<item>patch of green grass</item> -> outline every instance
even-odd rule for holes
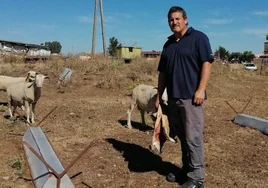
[[[12,164],[11,167],[17,170],[17,175],[20,177],[22,177],[23,171],[23,157],[21,156],[19,157],[14,159]]]

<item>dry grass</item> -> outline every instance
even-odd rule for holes
[[[156,76],[156,71],[158,59],[152,61],[148,61],[145,59],[134,60],[131,64],[126,64],[121,60],[115,60],[108,58],[101,57],[97,57],[88,61],[81,61],[78,57],[74,56],[69,58],[55,57],[50,58],[47,62],[40,61],[33,64],[28,63],[24,63],[21,57],[14,56],[11,58],[12,62],[4,60],[6,62],[0,64],[0,74],[13,76],[24,75],[29,70],[34,70],[48,75],[53,78],[57,78],[61,74],[65,67],[69,68],[76,72],[79,72],[79,74],[83,79],[87,79],[88,76],[97,75],[102,75],[96,83],[96,87],[109,89],[110,88],[119,88],[126,87],[132,89],[136,84],[148,82],[151,83]]]
[[[101,140],[83,156],[68,173],[71,176],[82,170],[82,175],[73,181],[77,188],[82,187],[81,180],[95,188],[107,187],[112,188],[125,187],[129,188],[144,187],[175,188],[179,185],[166,182],[165,175],[171,170],[177,170],[181,166],[180,157],[180,146],[169,142],[165,144],[161,156],[156,155],[147,148],[151,144],[152,132],[144,133],[140,128],[140,114],[135,110],[132,120],[136,122],[133,130],[126,129],[122,125],[126,120],[130,97],[126,96],[135,85],[142,83],[156,85],[157,81],[157,69],[158,60],[150,61],[143,59],[134,61],[129,64],[125,64],[121,61],[99,57],[86,61],[80,61],[75,55],[68,58],[54,57],[45,62],[38,62],[34,64],[26,64],[17,60],[10,62],[0,63],[0,74],[19,76],[25,75],[28,70],[35,70],[47,74],[50,78],[50,82],[45,82],[41,97],[36,109],[37,118],[41,119],[54,107],[59,106],[44,122],[42,128],[65,167],[94,139]],[[260,75],[258,71],[252,72],[241,69],[234,69],[216,62],[213,65],[212,75],[207,90],[209,99],[206,103],[204,140],[205,144],[206,178],[205,187],[215,187],[264,188],[268,187],[267,180],[268,175],[267,148],[268,141],[266,136],[256,130],[241,127],[233,124],[231,120],[236,114],[224,101],[228,101],[238,112],[242,110],[251,97],[253,97],[244,113],[267,119],[268,115],[268,76]],[[21,146],[21,137],[8,134],[11,132],[24,134],[28,127],[19,120],[13,123],[5,117],[9,112],[4,105],[0,110],[0,167],[0,187],[33,188],[33,183],[19,179],[19,176],[30,178],[29,168],[25,160],[21,160],[23,172],[18,175],[18,170],[11,167],[14,163],[14,159],[20,159],[24,151]],[[58,92],[56,85],[58,75],[62,73],[65,67],[73,69],[72,82],[66,86],[62,92]],[[5,93],[0,92],[0,100],[6,102]],[[153,126],[152,121],[147,121],[148,126]]]

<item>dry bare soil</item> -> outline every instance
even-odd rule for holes
[[[150,151],[149,147],[151,143],[153,122],[147,117],[148,128],[142,128],[139,112],[135,110],[132,118],[134,127],[132,130],[125,128],[130,91],[136,84],[140,83],[156,85],[157,81],[156,68],[158,62],[135,62],[131,64],[109,63],[96,63],[92,60],[83,64],[69,62],[69,67],[73,70],[72,81],[65,87],[58,89],[56,85],[58,74],[63,71],[66,62],[61,62],[56,67],[55,62],[43,65],[38,63],[29,67],[25,65],[2,65],[1,74],[18,76],[24,74],[30,69],[38,70],[49,75],[50,79],[45,82],[42,92],[42,96],[36,107],[37,123],[56,106],[58,106],[56,110],[44,120],[41,125],[55,151],[65,167],[89,144],[93,141],[97,141],[68,172],[69,177],[81,172],[83,172],[72,180],[76,187],[87,187],[82,182],[94,188],[151,188],[155,187],[164,188],[178,187],[178,183],[170,183],[166,181],[165,176],[168,172],[179,172],[181,165],[180,143],[165,142],[161,156]],[[268,77],[259,75],[258,72],[247,72],[243,70],[233,70],[226,66],[214,63],[212,76],[207,89],[208,97],[205,108],[205,127],[204,131],[206,175],[205,187],[231,188],[235,187],[244,188],[268,188],[268,137],[257,130],[242,127],[231,123],[236,114],[226,102],[227,101],[234,107],[236,111],[240,112],[248,102],[252,98],[244,113],[263,118],[268,118]],[[4,104],[0,109],[0,188],[29,188],[34,187],[32,182],[25,179],[31,178],[29,169],[22,145],[22,136],[29,127],[21,120],[13,122],[9,121],[7,108]],[[0,92],[0,98],[2,103],[6,102],[5,92]],[[18,110],[22,114],[26,114],[22,110]]]

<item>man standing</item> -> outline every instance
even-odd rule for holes
[[[173,35],[169,36],[167,41],[164,45],[158,68],[159,73],[158,84],[158,95],[155,106],[158,107],[163,92],[166,86],[169,99],[168,100],[168,110],[169,122],[179,138],[181,143],[182,159],[183,166],[182,171],[188,176],[188,181],[181,186],[184,188],[200,188],[204,187],[204,148],[203,139],[204,117],[203,104],[206,98],[206,92],[205,90],[211,74],[211,65],[214,59],[208,37],[205,34],[190,27],[188,29],[188,22],[187,15],[184,9],[180,7],[174,6],[170,8],[168,15],[168,23]]]

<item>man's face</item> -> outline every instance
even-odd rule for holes
[[[180,12],[174,12],[169,15],[169,20],[168,20],[171,31],[175,32],[173,33],[178,33],[182,34],[187,28],[187,24],[188,22],[187,18],[183,18],[183,14]]]

